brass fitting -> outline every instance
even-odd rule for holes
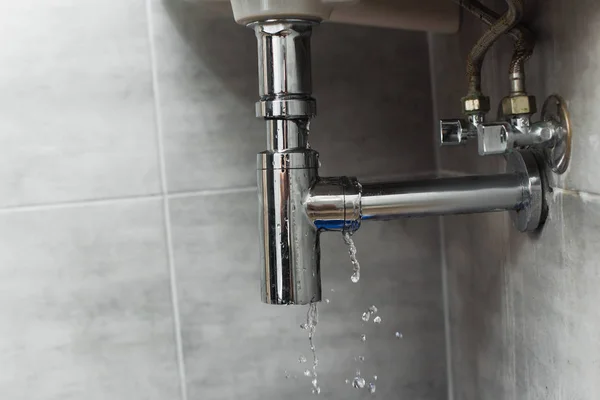
[[[533,114],[537,111],[536,104],[536,97],[524,94],[520,94],[506,97],[502,99],[502,111],[505,116],[522,115],[528,115]]]
[[[490,101],[489,97],[482,95],[469,95],[461,99],[462,104],[462,108],[463,114],[468,115],[479,114],[483,114],[487,113],[490,109]]]

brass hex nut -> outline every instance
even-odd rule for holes
[[[462,98],[463,113],[467,115],[481,113],[487,113],[490,109],[490,101],[489,97],[481,95],[476,95],[474,96],[469,96]]]
[[[505,97],[502,101],[502,111],[505,116],[518,115],[529,114],[533,114],[537,111],[536,104],[536,100],[535,96],[524,95],[518,95]]]

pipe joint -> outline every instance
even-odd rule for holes
[[[333,178],[322,178],[313,186],[304,203],[307,216],[318,231],[331,231],[354,232],[360,227],[361,213],[361,186],[356,178],[344,177],[335,177]]]

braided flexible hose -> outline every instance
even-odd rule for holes
[[[490,29],[484,33],[471,50],[467,59],[467,66],[468,92],[466,96],[481,95],[481,72],[482,66],[486,53],[496,40],[502,35],[512,30],[522,18],[524,5],[522,0],[506,0],[508,7],[508,11],[493,22],[495,16],[493,12],[476,0],[452,0],[462,7],[477,15],[486,23],[491,23]],[[530,44],[532,41],[527,38],[522,34],[522,30],[515,30],[514,35],[518,35],[517,43],[515,54],[511,63],[511,72],[514,68],[517,72],[522,71],[525,60],[529,57],[533,48]]]

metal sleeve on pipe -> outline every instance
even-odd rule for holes
[[[312,188],[304,203],[306,211],[308,217],[316,228],[321,231],[356,231],[360,225],[360,192],[361,188],[356,178],[342,177],[336,177],[332,178],[321,178]]]

